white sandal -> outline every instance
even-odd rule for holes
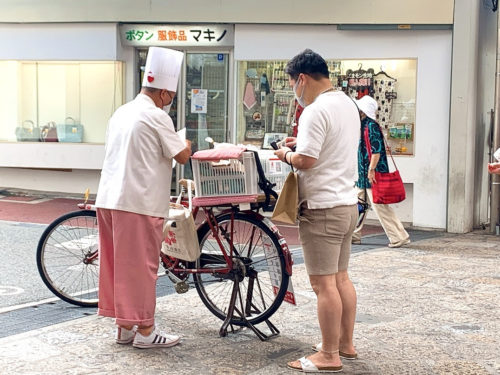
[[[300,368],[291,365],[291,362],[287,364],[288,368],[306,373],[334,373],[341,372],[343,368],[342,366],[327,366],[317,367],[312,361],[305,357],[299,359],[300,364]]]

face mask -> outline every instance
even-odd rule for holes
[[[293,91],[295,95],[295,97],[299,105],[304,108],[306,107],[306,104],[303,98],[304,92],[304,87],[303,89],[300,97],[298,97],[297,92],[296,92],[299,81],[300,80],[297,80],[293,88]]]
[[[167,94],[170,98],[171,99],[169,104],[168,105],[164,105],[162,109],[168,114],[172,105],[173,101],[173,99],[167,91]]]
[[[163,106],[163,110],[168,114],[169,114],[170,109],[172,105],[172,103],[169,104],[165,106]]]

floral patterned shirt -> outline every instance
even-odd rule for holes
[[[361,122],[361,134],[358,149],[358,179],[356,186],[362,189],[366,188],[370,189],[371,185],[368,179],[368,172],[370,160],[365,141],[365,129],[368,128],[369,141],[370,141],[372,154],[380,154],[380,158],[376,168],[376,172],[389,172],[389,171],[383,135],[379,124],[369,117],[365,117]]]

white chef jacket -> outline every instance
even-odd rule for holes
[[[156,106],[151,98],[143,94],[138,94],[134,100],[122,106],[114,113],[109,122],[107,131],[105,156],[96,201],[96,207],[119,210],[157,217],[166,217],[168,213],[172,171],[172,158],[186,147],[185,143],[175,131],[172,120],[164,111]]]

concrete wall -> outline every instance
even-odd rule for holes
[[[488,177],[484,166],[488,160],[489,144],[488,139],[491,125],[490,112],[494,105],[494,92],[497,24],[496,13],[491,12],[491,2],[473,2],[466,0],[455,0],[455,24],[453,34],[453,66],[451,98],[450,137],[449,154],[448,211],[447,228],[449,232],[464,233],[471,231],[475,226],[488,221]]]
[[[474,209],[473,224],[475,228],[489,222],[489,176],[486,166],[490,159],[490,152],[491,144],[490,137],[492,130],[492,114],[495,104],[495,76],[497,45],[498,23],[497,13],[492,12],[491,8],[491,4],[486,5],[483,1],[479,10],[478,63],[477,92],[476,135],[476,141],[475,145],[476,151],[475,170],[474,179],[475,183],[474,194]]]
[[[86,188],[89,188],[91,194],[96,194],[97,192],[100,175],[100,171],[90,170],[47,170],[27,168],[0,168],[0,188],[14,188],[28,190],[56,192],[78,194],[84,192]],[[10,181],[15,183],[6,185],[4,181]]]
[[[0,51],[0,60],[117,60],[117,25],[113,23],[89,24],[16,24],[0,24],[0,35],[2,35],[2,47]]]
[[[160,0],[42,0],[2,0],[0,6],[0,22],[169,22],[192,23],[200,22],[209,23],[288,23],[331,24],[452,24],[454,0],[369,0],[310,0],[306,2],[302,0],[255,0],[251,2],[240,0],[221,0],[217,1],[197,0],[170,1]]]

